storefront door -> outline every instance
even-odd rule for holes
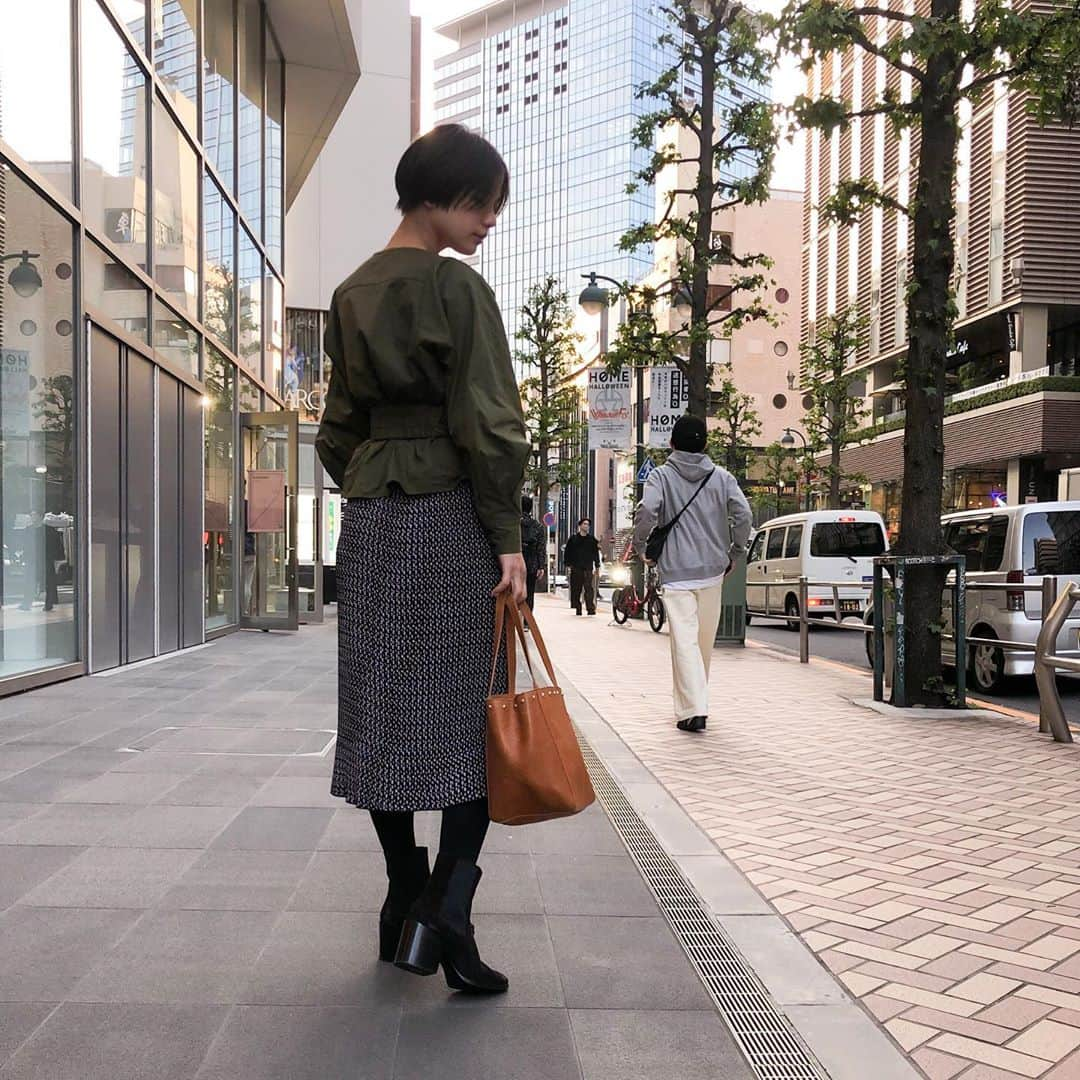
[[[268,630],[296,630],[299,624],[297,538],[298,416],[295,412],[241,413],[242,474],[240,478],[241,492],[243,551],[241,585],[240,624],[242,628]]]

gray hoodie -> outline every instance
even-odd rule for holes
[[[706,476],[712,473],[711,478],[668,536],[659,563],[663,580],[669,583],[704,580],[724,574],[734,559],[745,552],[752,525],[751,509],[735,478],[722,467],[716,466],[706,454],[673,451],[665,464],[652,472],[645,486],[642,501],[635,516],[634,549],[643,553],[648,535],[655,525],[667,523],[685,506]]]

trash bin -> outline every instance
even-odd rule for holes
[[[746,557],[737,558],[733,571],[725,579],[722,592],[721,615],[714,642],[715,646],[745,646],[746,614]]]

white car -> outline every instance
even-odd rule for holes
[[[869,586],[872,582],[874,557],[885,554],[888,549],[886,530],[881,515],[873,511],[851,510],[828,510],[793,514],[771,520],[761,527],[752,541],[747,558],[747,610],[753,612],[788,615],[788,629],[797,630],[800,615],[797,580],[802,575],[813,581],[846,583],[837,590],[841,615],[862,618],[869,603]],[[808,590],[808,616],[814,618],[835,617],[834,593],[832,587],[810,586]]]
[[[1038,584],[1046,576],[1056,577],[1058,594],[1070,583],[1080,583],[1080,501],[1025,504],[949,514],[942,518],[945,542],[953,550],[966,556],[966,583]],[[1041,593],[1037,590],[969,589],[966,594],[966,633],[972,637],[1035,644],[1041,627]],[[1034,653],[1007,649],[988,644],[970,645],[968,652],[969,686],[979,692],[988,694],[998,690],[1006,677],[1033,675]],[[1080,657],[1080,607],[1076,608],[1060,633],[1056,648],[1062,655]],[[952,588],[943,593],[944,622],[952,629]],[[946,639],[942,644],[943,660],[952,666],[956,663],[955,642]],[[872,635],[867,635],[868,660],[872,661]],[[873,623],[873,611],[867,614],[867,622]]]

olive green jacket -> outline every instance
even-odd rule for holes
[[[497,555],[520,552],[520,496],[530,447],[503,323],[492,291],[481,277],[462,262],[410,247],[380,251],[361,266],[335,291],[327,321],[325,348],[333,367],[316,447],[323,464],[345,498],[383,497],[395,483],[410,495],[447,491],[469,481],[478,515]]]

